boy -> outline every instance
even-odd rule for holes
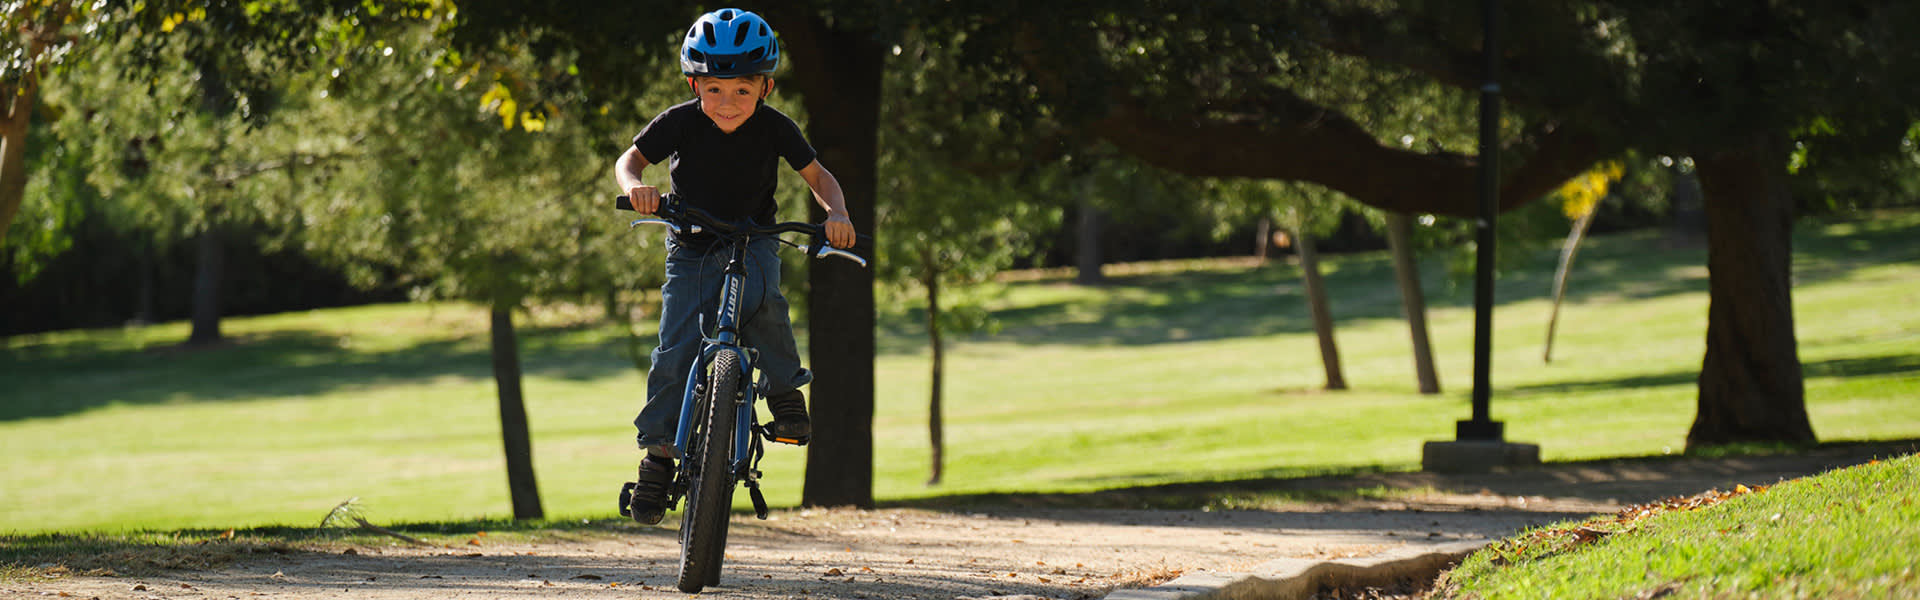
[[[653,213],[661,200],[659,189],[641,182],[644,168],[667,159],[673,189],[683,201],[724,220],[774,224],[776,168],[781,159],[798,172],[829,215],[824,227],[831,246],[851,248],[856,238],[837,179],[817,161],[815,153],[791,118],[763,104],[775,85],[770,75],[779,62],[779,47],[771,27],[757,14],[736,9],[720,9],[699,17],[682,42],[679,61],[696,98],[665,110],[644,128],[616,163],[615,178],[638,212]],[[638,444],[648,453],[641,463],[629,508],[633,519],[650,525],[662,520],[674,471],[673,443],[686,375],[703,342],[697,317],[719,292],[725,258],[708,236],[675,234],[668,240],[667,281],[663,288],[658,347],[653,351],[645,406],[635,420]],[[811,373],[801,368],[784,297],[779,291],[780,267],[776,240],[754,242],[748,253],[750,279],[744,291],[742,338],[759,352],[759,364],[768,384],[765,393],[775,439],[804,446],[811,433],[803,394],[796,388],[811,381]]]

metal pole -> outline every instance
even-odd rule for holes
[[[1475,288],[1475,328],[1473,409],[1472,420],[1457,422],[1457,439],[1498,441],[1503,439],[1502,423],[1490,420],[1490,363],[1493,298],[1493,271],[1495,264],[1495,230],[1498,207],[1498,141],[1500,104],[1498,76],[1497,0],[1482,0],[1483,32],[1484,82],[1481,89],[1479,141],[1480,175],[1480,213],[1477,225]]]

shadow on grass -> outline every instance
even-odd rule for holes
[[[219,402],[322,394],[345,388],[411,383],[449,377],[482,380],[493,378],[488,340],[484,332],[464,338],[435,340],[393,350],[355,350],[350,338],[304,330],[283,330],[264,334],[236,336],[222,344],[200,347],[177,345],[132,349],[92,341],[0,349],[0,387],[7,390],[0,406],[0,421],[55,417],[117,404],[144,405],[177,402]],[[613,336],[604,341],[580,342],[575,338],[593,326],[523,327],[518,329],[523,375],[578,380],[598,379],[635,368],[621,337]]]
[[[1512,386],[1506,390],[1523,399],[1528,397],[1549,398],[1566,394],[1687,385],[1698,383],[1699,370],[1690,370],[1598,380],[1558,382],[1546,384]],[[1920,373],[1920,356],[1908,354],[1889,354],[1880,356],[1845,358],[1802,363],[1804,379],[1829,378],[1868,377]]]
[[[971,339],[1028,344],[1106,345],[1143,345],[1312,332],[1297,265],[1278,261],[1241,270],[1217,270],[1109,276],[1097,299],[1065,300],[993,312],[1002,330]],[[1673,240],[1660,231],[1640,231],[1589,238],[1582,246],[1569,279],[1568,302],[1591,297],[1621,302],[1707,292],[1706,247],[1697,241]],[[1795,232],[1795,276],[1799,286],[1839,279],[1860,268],[1920,260],[1920,236],[1913,235],[1920,213],[1901,213],[1884,218],[1807,222]],[[1403,310],[1391,263],[1383,253],[1329,257],[1323,266],[1336,321],[1400,320]],[[1521,264],[1508,265],[1497,277],[1496,302],[1505,305],[1550,299],[1559,246],[1549,241]],[[1432,252],[1421,263],[1422,286],[1431,310],[1472,307],[1471,275],[1450,273],[1443,258]],[[879,347],[895,354],[924,349],[924,313],[917,309],[890,318]],[[1017,285],[1072,285],[1064,278]]]
[[[1414,465],[1356,467],[1275,469],[1238,479],[1116,488],[1084,493],[995,493],[954,495],[881,503],[885,507],[967,512],[1007,507],[1045,509],[1091,508],[1170,510],[1207,510],[1279,507],[1302,504],[1334,505],[1334,510],[1381,510],[1381,502],[1391,503],[1415,495],[1432,493],[1476,496],[1573,498],[1599,503],[1632,505],[1743,485],[1763,485],[1869,462],[1920,452],[1920,439],[1836,441],[1805,447],[1754,445],[1714,448],[1697,455],[1633,457],[1548,463],[1536,468],[1478,474],[1447,474],[1416,471]]]
[[[1218,270],[1109,276],[1097,299],[1064,300],[993,312],[1001,331],[973,339],[1031,344],[1108,345],[1144,345],[1313,332],[1297,265],[1277,261],[1240,270]],[[1655,233],[1641,232],[1591,242],[1584,247],[1571,280],[1573,302],[1588,294],[1635,300],[1706,291],[1704,248],[1672,246]],[[1405,318],[1392,264],[1382,252],[1328,258],[1323,266],[1335,318],[1341,323]],[[1557,252],[1546,251],[1500,274],[1495,299],[1503,305],[1549,299]],[[1422,288],[1431,310],[1471,307],[1471,282],[1449,273],[1442,257],[1430,257],[1421,263]],[[923,333],[924,314],[916,309],[901,315],[889,331]],[[921,338],[898,334],[882,347],[892,351],[915,351],[925,344]],[[1063,280],[1020,285],[1070,285]]]

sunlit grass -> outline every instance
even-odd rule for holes
[[[1001,330],[959,337],[949,348],[945,411],[946,461],[942,485],[928,488],[927,354],[917,309],[908,303],[883,309],[876,369],[875,495],[882,502],[965,494],[1086,491],[1127,486],[1368,470],[1417,470],[1422,442],[1452,438],[1454,422],[1469,417],[1472,332],[1470,284],[1448,280],[1436,260],[1424,272],[1443,394],[1416,394],[1409,338],[1384,256],[1337,256],[1328,266],[1348,391],[1328,392],[1293,265],[1231,260],[1116,266],[1106,287],[1073,286],[1065,274],[1041,274],[1004,282],[992,301]],[[227,320],[222,326],[237,343],[213,349],[180,350],[185,324],[14,337],[4,341],[0,366],[0,533],[314,525],[334,504],[357,496],[370,519],[384,523],[502,518],[509,512],[484,311],[460,304],[374,306]],[[1550,364],[1541,359],[1554,257],[1547,253],[1502,275],[1497,294],[1493,416],[1506,424],[1509,439],[1537,443],[1548,461],[1680,452],[1692,419],[1707,311],[1704,248],[1668,244],[1655,233],[1598,237],[1582,250]],[[1872,220],[1808,226],[1800,233],[1795,308],[1810,413],[1821,439],[1920,438],[1920,310],[1920,213],[1896,213]],[[626,351],[626,332],[573,311],[543,310],[520,317],[527,400],[542,498],[550,518],[607,518],[638,457],[630,423],[645,386]],[[784,507],[799,503],[804,451],[778,445],[762,464],[769,500]]]
[[[1920,456],[1907,456],[1782,483],[1760,493],[1741,493],[1705,507],[1604,517],[1578,524],[1559,524],[1516,535],[1471,556],[1446,578],[1455,585],[1453,598],[1618,598],[1641,597],[1702,598],[1750,597],[1859,598],[1911,597],[1920,587],[1909,549],[1920,546],[1920,506],[1912,501],[1920,492]]]

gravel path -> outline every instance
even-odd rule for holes
[[[1766,484],[1915,450],[1912,441],[1828,450],[1790,457],[1648,460],[1557,465],[1515,473],[1462,476],[1409,473],[1235,484],[1247,489],[1348,489],[1378,487],[1433,490],[1404,501],[1327,504],[1280,511],[1191,511],[996,507],[961,513],[916,509],[776,511],[767,522],[736,515],[722,582],[700,595],[741,599],[1102,598],[1114,590],[1154,586],[1185,573],[1244,571],[1275,558],[1360,558],[1398,548],[1504,537],[1527,527],[1615,511],[1634,504],[1741,484]],[[402,600],[457,597],[622,598],[685,598],[673,586],[678,557],[674,514],[665,525],[620,538],[558,543],[496,544],[485,541],[457,548],[361,547],[338,553],[300,552],[269,554],[214,571],[173,572],[153,577],[63,577],[39,581],[0,583],[0,598],[206,599],[319,598]]]

